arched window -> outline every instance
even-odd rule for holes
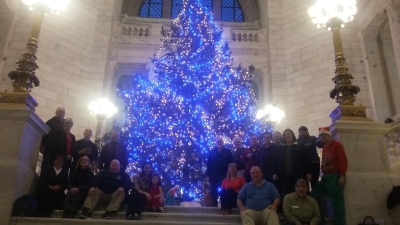
[[[142,17],[161,18],[162,16],[163,0],[144,0],[140,8],[139,16]]]
[[[172,0],[171,14],[171,18],[175,19],[182,10],[183,6],[183,1],[181,0]],[[210,0],[200,0],[203,6],[209,10],[209,12],[212,12],[212,8],[213,4],[211,3],[214,1]]]
[[[238,0],[220,0],[222,1],[221,6],[222,21],[233,22],[243,22],[244,20],[243,12]]]

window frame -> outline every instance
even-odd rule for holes
[[[228,22],[245,22],[245,18],[242,7],[239,1],[240,0],[230,0],[232,3],[233,4],[229,7],[223,5],[223,1],[225,0],[221,0],[221,21]],[[233,20],[224,20],[224,9],[229,9],[233,10]],[[237,21],[236,18],[236,10],[239,9],[241,13],[242,17],[242,21]],[[236,8],[236,3],[239,6],[237,7]]]
[[[140,6],[139,11],[139,17],[148,18],[162,18],[163,16],[164,0],[143,0]],[[161,15],[156,17],[151,16],[151,6],[153,5],[161,5]],[[143,16],[141,15],[142,9],[144,4],[148,4],[147,15],[148,16]],[[160,1],[156,3],[155,1]],[[148,3],[145,2],[147,1]]]

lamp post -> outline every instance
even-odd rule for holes
[[[319,28],[326,28],[332,31],[335,55],[335,64],[336,66],[334,78],[332,80],[335,85],[334,89],[330,91],[330,98],[335,98],[339,106],[331,112],[330,116],[333,122],[340,119],[347,120],[367,120],[366,115],[365,106],[355,106],[354,104],[356,95],[361,89],[357,86],[352,84],[351,80],[355,78],[349,73],[344,56],[340,30],[340,28],[344,27],[346,23],[352,21],[357,11],[355,4],[356,0],[317,0],[315,5],[309,8],[309,14],[312,18],[313,23]]]
[[[268,105],[263,109],[259,110],[256,115],[256,118],[260,120],[264,123],[265,123],[267,127],[273,128],[275,124],[279,124],[284,117],[285,117],[285,113],[281,110],[272,105]]]
[[[97,124],[95,136],[95,142],[98,146],[100,142],[100,137],[102,125],[104,119],[112,117],[117,111],[117,108],[110,102],[106,99],[103,98],[89,103],[88,108],[91,114],[97,118]]]
[[[59,14],[64,11],[69,0],[22,0],[22,2],[28,6],[30,10],[35,11],[35,16],[32,29],[30,35],[25,51],[22,55],[22,59],[17,61],[18,67],[15,71],[11,71],[8,75],[12,81],[13,89],[13,93],[2,92],[0,95],[0,103],[16,103],[18,104],[23,103],[30,109],[34,111],[35,107],[38,105],[36,101],[29,93],[33,88],[39,86],[40,83],[35,74],[35,70],[39,68],[36,62],[36,54],[38,46],[38,41],[43,17],[49,13],[55,14]]]

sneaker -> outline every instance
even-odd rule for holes
[[[133,215],[133,220],[140,220],[140,215],[136,213]]]
[[[91,211],[87,208],[86,207],[82,209],[82,216],[81,214],[80,219],[91,219]]]
[[[103,215],[103,219],[107,220],[111,220],[111,219],[115,218],[116,214],[117,216],[117,211],[106,211]]]
[[[103,214],[102,218],[106,220],[111,220],[111,216],[109,211],[108,213],[107,211]]]
[[[157,212],[165,213],[164,209],[162,208],[164,207],[158,207],[157,210]]]

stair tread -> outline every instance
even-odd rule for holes
[[[91,224],[103,225],[114,224],[117,220],[119,224],[137,224],[160,225],[217,225],[236,225],[242,224],[239,222],[235,223],[229,222],[223,223],[225,222],[216,222],[196,221],[192,222],[184,221],[163,221],[141,220],[120,220],[116,219],[114,220],[92,219],[83,220],[77,219],[48,218],[21,217],[13,217],[11,220],[11,225],[17,225],[34,224],[32,225],[40,224],[53,225],[86,224],[84,225]]]

